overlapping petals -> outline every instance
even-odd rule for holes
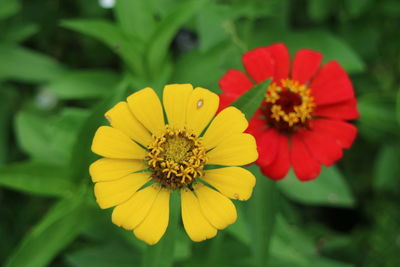
[[[250,121],[249,130],[256,138],[258,146],[259,158],[257,162],[265,175],[275,180],[282,179],[292,167],[299,180],[306,181],[316,178],[320,172],[320,164],[330,166],[343,156],[342,149],[351,147],[357,133],[357,128],[345,121],[359,118],[353,87],[348,75],[338,62],[334,61],[327,62],[321,66],[322,54],[312,50],[306,49],[297,50],[291,66],[288,50],[284,44],[278,43],[270,46],[257,48],[244,54],[242,60],[246,73],[236,70],[229,70],[220,80],[219,84],[222,90],[221,98],[222,108],[234,101],[253,86],[253,82],[260,83],[270,78],[279,85],[283,79],[291,79],[307,86],[311,91],[315,106],[311,119],[306,127],[288,133],[277,130],[267,122],[265,111],[267,107],[264,103]]]
[[[188,129],[201,138],[206,151],[207,164],[229,166],[205,170],[203,176],[189,187],[180,188],[183,225],[190,238],[194,241],[201,241],[215,236],[218,230],[222,229],[235,222],[237,216],[235,207],[231,200],[247,200],[251,195],[255,182],[254,176],[248,171],[238,166],[254,162],[258,156],[254,137],[244,132],[248,126],[248,122],[238,109],[231,107],[224,109],[214,118],[219,106],[219,97],[205,88],[194,88],[189,84],[174,84],[165,86],[162,103],[152,88],[146,88],[135,93],[128,97],[126,102],[120,102],[104,114],[112,126],[103,126],[98,129],[93,140],[92,151],[103,157],[90,165],[90,173],[95,184],[95,194],[97,202],[101,208],[114,207],[112,218],[113,223],[133,232],[140,239],[149,244],[156,244],[165,233],[169,220],[169,204],[171,190],[153,181],[146,161],[147,151],[153,136],[158,134],[167,126],[176,129]]]

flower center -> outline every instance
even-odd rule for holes
[[[203,175],[203,168],[207,160],[205,147],[201,144],[201,139],[197,137],[192,133],[186,129],[182,130],[173,129],[167,125],[162,134],[158,136],[153,136],[153,141],[148,147],[149,154],[148,152],[147,160],[149,167],[152,171],[152,179],[157,182],[166,187],[172,189],[180,188],[186,186],[190,186],[195,179]]]
[[[307,123],[312,117],[312,113],[315,107],[314,99],[311,95],[311,89],[305,85],[293,80],[287,79],[283,79],[280,86],[274,82],[269,87],[266,94],[266,108],[265,113],[269,126],[273,127],[282,132],[292,133],[299,127],[308,127]]]

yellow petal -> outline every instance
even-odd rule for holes
[[[203,143],[207,150],[215,147],[225,139],[233,134],[245,132],[244,131],[248,127],[248,123],[244,115],[241,111],[234,107],[228,107],[220,112],[214,119],[205,133],[203,137]]]
[[[198,137],[211,120],[215,114],[218,108],[219,104],[219,97],[214,93],[208,90],[203,88],[197,87],[192,93],[189,98],[188,105],[186,111],[186,122],[187,128],[193,130]]]
[[[249,199],[252,193],[256,180],[253,174],[245,169],[238,167],[229,167],[225,168],[222,168],[210,170],[206,170],[205,174],[203,179],[208,183],[217,189],[223,194],[228,197],[232,199],[245,200]]]
[[[127,175],[127,174],[146,169],[147,167],[143,160],[135,160],[117,159],[101,158],[90,165],[89,171],[93,182],[105,181],[109,181],[117,179]]]
[[[194,188],[196,195],[197,195],[202,212],[210,223],[217,229],[224,229],[229,225],[234,223],[237,218],[237,214],[236,209],[232,201],[220,193],[214,190],[209,187],[202,184],[197,184]]]
[[[129,107],[133,114],[139,121],[143,125],[153,134],[156,135],[158,134],[160,130],[164,129],[164,117],[162,107],[159,99],[157,95],[152,88],[145,88],[129,96],[127,99]]]
[[[258,157],[257,149],[255,140],[253,136],[249,134],[234,134],[221,142],[217,147],[207,153],[208,160],[206,164],[224,165],[231,166],[248,164],[254,162]]]
[[[104,115],[113,127],[120,130],[132,139],[145,146],[149,145],[151,141],[151,135],[146,129],[133,115],[128,106],[127,102],[120,102],[117,104]]]
[[[112,215],[112,219],[113,223],[124,228],[128,230],[132,230],[136,227],[142,222],[149,212],[160,190],[160,186],[154,184],[136,192],[129,200],[114,208]]]
[[[157,243],[161,238],[164,234],[167,228],[169,220],[170,191],[166,189],[161,189],[156,198],[148,214],[142,222],[134,229],[134,233],[138,239],[142,240],[148,244],[153,245]],[[175,225],[172,227],[176,227]]]
[[[189,190],[181,190],[181,202],[182,218],[185,230],[189,236],[193,241],[198,242],[208,239],[213,238],[217,233],[217,231],[204,216],[201,210],[199,202],[196,196]]]
[[[109,158],[122,159],[144,159],[146,155],[146,151],[133,141],[127,136],[119,130],[113,128],[108,126],[101,126],[95,134],[92,145],[92,151],[97,154],[101,156]]]
[[[193,86],[190,84],[172,84],[164,87],[163,98],[163,102],[169,125],[177,129],[183,129],[185,125],[186,119],[186,111],[188,100],[193,90]]]
[[[102,209],[110,208],[110,207],[118,205],[129,199],[135,192],[147,182],[149,181],[149,173],[133,173],[119,179],[111,181],[101,182],[96,183],[94,187],[94,192],[96,197],[96,201]]]

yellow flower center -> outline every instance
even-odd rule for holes
[[[267,91],[265,100],[267,104],[266,116],[269,126],[276,128],[283,132],[291,132],[295,131],[297,127],[307,127],[307,123],[312,117],[312,113],[315,107],[314,99],[311,95],[311,89],[305,85],[293,80],[287,79],[282,79],[281,86],[274,82],[270,85]]]
[[[203,175],[203,168],[207,160],[205,147],[201,144],[201,139],[197,137],[193,133],[186,129],[183,130],[173,129],[167,125],[161,135],[157,136],[153,136],[153,141],[148,147],[149,152],[147,158],[147,160],[149,167],[152,171],[152,179],[157,182],[166,187],[172,189],[180,188],[186,186],[190,186],[195,179]]]

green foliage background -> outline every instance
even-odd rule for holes
[[[400,57],[400,2],[395,0],[186,0],[118,0],[114,9],[103,9],[96,0],[18,0],[0,0],[0,266],[73,266],[298,266],[303,267],[400,266],[400,181],[400,93],[399,89]],[[336,166],[323,170],[319,179],[301,184],[290,174],[282,181],[275,183],[263,177],[256,166],[249,167],[257,176],[257,184],[252,200],[237,204],[239,220],[213,239],[200,243],[192,243],[183,231],[178,213],[174,212],[166,235],[158,245],[149,247],[137,240],[131,233],[112,225],[109,210],[103,211],[96,206],[87,167],[96,157],[89,151],[94,130],[104,122],[103,113],[115,103],[141,87],[153,86],[159,93],[165,83],[189,82],[218,92],[218,79],[228,68],[242,68],[240,58],[244,51],[278,41],[284,41],[293,53],[300,48],[310,48],[323,52],[325,60],[337,59],[351,75],[358,98],[361,117],[356,123],[360,133],[353,147]],[[261,96],[254,93],[244,105],[247,113],[251,113]]]

